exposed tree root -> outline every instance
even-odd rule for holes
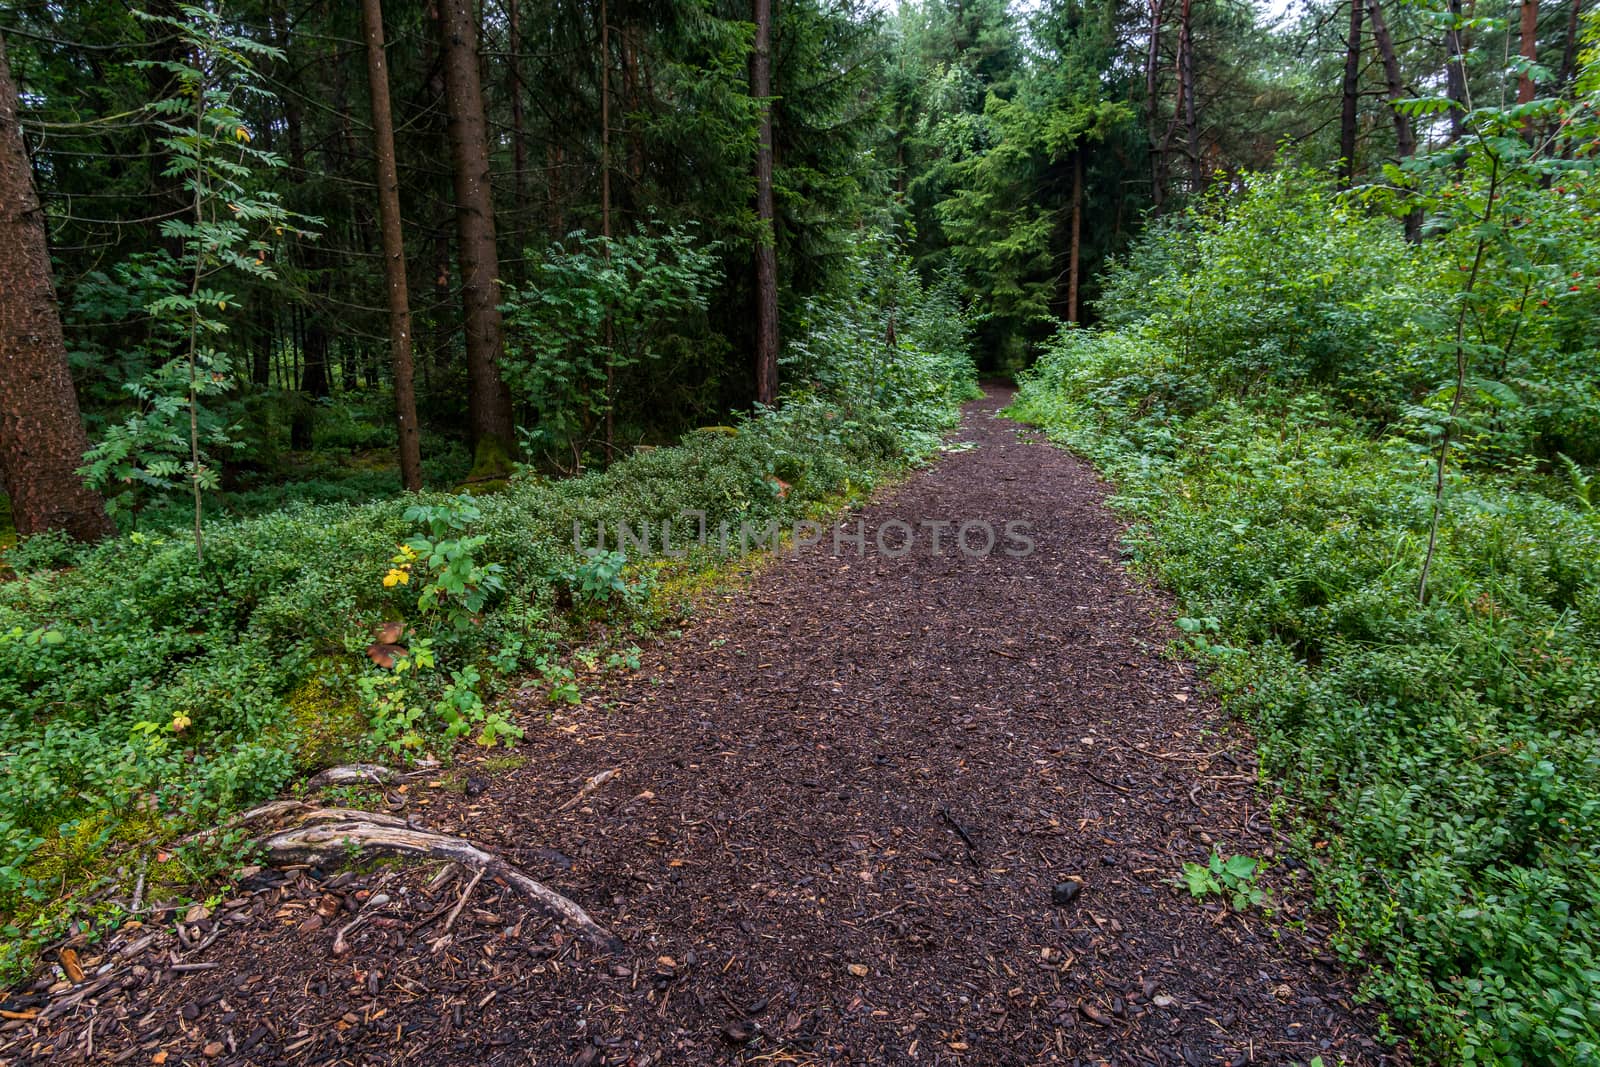
[[[208,839],[228,830],[276,821],[292,815],[299,816],[299,822],[304,823],[316,819],[323,821],[338,818],[370,821],[384,825],[409,826],[406,820],[390,815],[374,813],[355,809],[319,807],[303,801],[286,799],[267,802],[230,817],[217,826],[205,829],[179,839],[175,844],[184,845]]]
[[[459,863],[501,880],[532,899],[547,914],[574,930],[602,952],[621,952],[622,944],[616,936],[595,922],[581,906],[543,885],[495,854],[482,850],[463,839],[412,828],[403,820],[373,813],[330,808],[307,810],[294,827],[271,833],[255,840],[273,864],[304,863],[321,864],[343,858],[348,848],[398,855],[420,855]]]
[[[307,789],[318,789],[330,786],[357,784],[372,784],[385,785],[398,780],[401,776],[391,769],[378,764],[356,763],[327,768],[310,778],[306,783]]]

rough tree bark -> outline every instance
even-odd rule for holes
[[[1396,104],[1409,95],[1401,72],[1391,36],[1382,13],[1380,0],[1368,0],[1368,14],[1385,75],[1388,100],[1396,135],[1398,156],[1402,162],[1415,155],[1417,147],[1416,135],[1410,120]],[[1419,207],[1408,212],[1404,217],[1405,234],[1408,240],[1414,242],[1420,240],[1422,215]]]
[[[771,101],[771,48],[772,0],[753,0],[753,13],[756,30],[750,65],[750,94],[761,103],[755,166],[757,215],[760,229],[756,251],[756,398],[760,404],[775,404],[778,385],[778,356],[779,348],[775,212],[773,190],[773,131]]]
[[[1537,62],[1537,27],[1539,11],[1539,0],[1523,0],[1520,10],[1520,56],[1529,63]],[[1536,86],[1530,74],[1525,71],[1519,75],[1517,100],[1521,104],[1530,103],[1536,96]],[[1532,128],[1530,124],[1528,135],[1532,136]]]
[[[601,0],[600,7],[601,32],[598,70],[600,85],[601,111],[601,155],[602,233],[605,243],[605,257],[609,264],[611,254],[610,243],[612,236],[610,107],[611,68],[609,14],[607,0]],[[614,323],[608,314],[604,323],[604,346],[606,355],[604,397],[604,445],[609,463],[614,449],[614,410],[615,363],[612,348],[614,341]]]
[[[1362,0],[1350,0],[1350,19],[1342,91],[1342,104],[1340,130],[1339,186],[1346,189],[1352,184],[1355,171],[1355,162],[1361,59],[1363,48],[1363,15]]]
[[[315,399],[329,396],[328,358],[330,345],[325,318],[331,280],[326,251],[319,241],[297,240],[294,245],[296,258],[307,275],[307,307],[303,309],[298,349],[301,359],[300,372],[296,380],[298,393],[292,408],[290,427],[290,448],[308,452],[314,445]],[[303,112],[296,94],[286,94],[284,98],[285,131],[289,147],[289,177],[292,185],[301,186],[307,181],[309,169],[303,126]],[[277,46],[286,56],[290,54],[289,16],[285,7],[280,6],[276,23]]]
[[[1462,32],[1458,23],[1462,16],[1461,0],[1448,0],[1448,24],[1445,32],[1446,66],[1446,93],[1452,105],[1450,115],[1450,139],[1452,143],[1459,140],[1465,131],[1465,117],[1469,109],[1468,88],[1464,63],[1465,50]]]
[[[1155,211],[1160,212],[1165,202],[1167,170],[1164,136],[1159,132],[1160,37],[1164,18],[1164,0],[1149,0],[1149,23],[1145,70],[1147,119],[1150,141],[1150,161],[1152,177],[1152,200]]]
[[[1581,17],[1585,0],[1572,0],[1569,12],[1561,64],[1557,79],[1557,86],[1563,90],[1569,88],[1576,74],[1576,61],[1580,35]]]
[[[470,481],[494,480],[508,474],[516,446],[510,395],[498,369],[503,347],[498,278],[499,271],[490,180],[487,125],[478,63],[478,24],[471,0],[442,0],[438,7],[456,207],[469,391],[469,426],[475,454]]]
[[[507,77],[512,119],[513,183],[517,239],[515,247],[520,251],[513,264],[513,276],[519,284],[526,279],[526,265],[521,251],[528,243],[524,234],[530,217],[526,175],[527,166],[526,123],[523,101],[521,66],[521,33],[519,0],[508,0],[507,7],[509,50],[507,65]]]
[[[630,116],[627,126],[628,148],[628,176],[631,187],[628,191],[628,202],[632,210],[637,210],[645,168],[645,151],[642,127],[638,117],[642,110],[642,99],[639,52],[640,29],[638,23],[630,20],[621,27],[621,57],[625,104]]]
[[[389,311],[392,368],[402,486],[411,492],[421,490],[420,441],[413,380],[413,341],[388,74],[386,61],[381,0],[362,0],[363,19],[367,51],[381,237]]]
[[[1199,194],[1206,186],[1206,174],[1202,157],[1195,85],[1192,0],[1182,0],[1181,7],[1180,30],[1177,61],[1180,99],[1185,135],[1185,148],[1190,167],[1191,194]]]
[[[1079,147],[1073,151],[1073,176],[1071,210],[1067,322],[1077,324],[1079,319],[1080,259],[1083,191],[1083,149]]]
[[[79,540],[95,540],[114,532],[100,495],[88,489],[76,472],[88,447],[68,363],[47,248],[43,212],[33,185],[32,172],[19,125],[17,88],[12,81],[3,41],[0,37],[0,476],[11,497],[14,524],[20,535],[58,529]]]

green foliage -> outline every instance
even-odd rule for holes
[[[1407,249],[1390,221],[1365,217],[1311,177],[1293,173],[1247,178],[1237,200],[1213,199],[1143,243],[1110,279],[1116,329],[1062,331],[1025,383],[1016,410],[1095,459],[1119,485],[1115,502],[1136,521],[1127,543],[1135,563],[1179,593],[1191,647],[1214,667],[1213,682],[1261,738],[1264,767],[1284,785],[1321,898],[1337,913],[1342,947],[1380,965],[1367,983],[1435,1054],[1452,1061],[1578,1064],[1600,1057],[1600,851],[1600,532],[1582,466],[1545,467],[1563,437],[1547,413],[1527,421],[1504,400],[1502,368],[1517,366],[1520,396],[1567,396],[1569,426],[1595,416],[1593,306],[1569,285],[1568,262],[1545,274],[1538,255],[1584,261],[1595,239],[1568,227],[1589,206],[1566,185],[1510,191],[1521,229],[1484,259],[1481,289],[1464,297],[1459,268],[1478,236],[1441,227],[1433,243]],[[1449,469],[1430,599],[1420,604],[1415,591],[1433,514],[1434,429],[1448,410],[1453,354],[1439,328],[1469,298],[1474,390],[1461,407],[1468,469]],[[1469,166],[1441,172],[1440,199],[1486,196]],[[1204,890],[1227,882],[1210,866],[1186,873]]]
[[[602,605],[614,599],[627,599],[633,591],[623,576],[628,562],[626,555],[618,551],[606,551],[596,548],[586,549],[581,561],[562,575],[574,601],[581,605]]]
[[[901,433],[915,434],[914,450],[927,453],[937,444],[938,434],[949,426],[957,404],[977,395],[976,377],[969,351],[973,320],[954,278],[945,273],[929,285],[920,278],[900,241],[884,231],[870,231],[858,236],[839,272],[840,286],[826,297],[809,302],[801,318],[802,336],[791,344],[782,362],[795,389],[811,391],[847,406],[854,413],[874,412]]]
[[[724,433],[690,433],[678,445],[635,454],[603,470],[556,482],[522,470],[498,493],[475,497],[429,493],[357,503],[301,505],[246,519],[208,522],[203,565],[187,533],[140,531],[91,547],[73,547],[55,536],[30,539],[8,555],[18,577],[0,584],[0,743],[7,773],[0,777],[0,910],[19,926],[45,931],[88,906],[57,898],[63,885],[34,866],[61,824],[90,816],[117,827],[142,812],[161,819],[171,835],[268,795],[319,761],[372,752],[445,752],[458,738],[505,745],[530,724],[512,721],[495,699],[511,678],[530,671],[555,703],[579,701],[578,676],[556,650],[598,618],[616,630],[654,621],[646,576],[668,564],[693,570],[714,565],[713,548],[684,560],[579,556],[572,547],[574,529],[672,523],[675,545],[692,545],[700,511],[709,527],[792,523],[863,487],[926,450],[931,426],[947,424],[973,377],[953,330],[922,366],[949,376],[921,392],[908,380],[879,394],[893,411],[861,398],[850,406],[810,388]],[[952,325],[920,289],[907,288],[898,305],[907,322]],[[15,940],[0,959],[6,974],[25,964],[31,940]],[[389,668],[368,659],[376,627],[393,647]],[[614,665],[634,663],[638,654],[618,649]],[[563,612],[563,595],[581,600],[579,612]],[[113,834],[102,853],[130,847]],[[863,298],[854,313],[878,314]]]
[[[383,582],[387,586],[406,584],[414,569],[421,569],[420,589],[416,607],[424,615],[439,613],[457,630],[468,629],[490,600],[505,591],[500,564],[480,564],[476,557],[489,539],[484,535],[466,536],[463,531],[482,519],[482,513],[466,495],[436,505],[418,504],[405,509],[404,520],[425,525],[427,533],[410,537],[391,561],[394,565]]]
[[[219,274],[272,277],[267,261],[275,237],[299,222],[261,182],[261,170],[283,165],[277,156],[254,147],[244,114],[258,90],[253,62],[280,56],[275,49],[232,31],[221,14],[203,7],[179,5],[180,16],[138,15],[176,38],[186,59],[137,63],[170,79],[174,94],[146,105],[157,117],[158,144],[171,160],[164,176],[178,179],[189,200],[184,214],[163,221],[160,234],[182,248],[180,256],[153,255],[142,258],[137,282],[150,293],[144,309],[153,321],[149,345],[155,354],[149,371],[124,386],[140,405],[136,412],[110,428],[86,456],[82,472],[90,485],[103,491],[126,486],[159,492],[187,489],[192,493],[197,552],[200,548],[201,494],[221,486],[217,470],[206,450],[232,447],[227,422],[204,402],[233,389],[230,355],[215,340],[228,329],[223,314],[236,299],[217,286]],[[108,499],[113,507],[139,501],[124,492]]]
[[[1109,321],[1169,354],[1162,368],[1176,379],[1191,378],[1204,388],[1241,396],[1263,387],[1313,385],[1337,395],[1348,408],[1375,421],[1393,420],[1418,392],[1436,384],[1439,364],[1430,359],[1419,317],[1438,299],[1436,250],[1408,246],[1392,222],[1335,196],[1326,180],[1310,172],[1292,170],[1245,176],[1241,195],[1220,190],[1202,199],[1190,213],[1153,227],[1107,273],[1102,300]]]
[[[575,458],[579,468],[614,401],[612,393],[615,375],[637,365],[648,376],[688,317],[704,312],[711,283],[716,246],[697,247],[688,228],[675,227],[653,236],[641,226],[635,233],[609,239],[575,232],[533,260],[527,285],[508,294],[504,307],[508,349],[503,364],[505,379],[528,413],[524,442],[530,452],[560,464]]]
[[[1011,100],[989,95],[983,114],[993,146],[952,166],[955,187],[937,209],[941,225],[952,242],[951,257],[979,282],[988,313],[1002,318],[1014,330],[1048,319],[1060,296],[1060,239],[1065,214],[1069,212],[1073,158],[1091,143],[1105,140],[1118,126],[1132,119],[1132,110],[1123,103],[1101,99],[1097,86],[1079,87],[1078,93],[1042,82]],[[1041,197],[1041,186],[1051,186],[1057,196]]]
[[[1261,861],[1249,856],[1235,855],[1224,858],[1220,853],[1214,851],[1206,864],[1184,863],[1180,882],[1198,901],[1213,895],[1225,897],[1237,911],[1264,906],[1270,895],[1270,891],[1256,883]]]

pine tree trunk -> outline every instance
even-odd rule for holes
[[[478,27],[471,0],[440,0],[440,24],[456,206],[469,390],[470,431],[475,453],[471,480],[490,480],[507,475],[516,447],[510,395],[498,369],[503,345],[497,276],[499,272],[490,178],[487,125],[478,66]]]
[[[622,26],[621,57],[626,108],[630,114],[628,125],[628,174],[631,187],[628,191],[627,203],[636,212],[644,175],[645,155],[643,135],[638,115],[642,112],[642,103],[639,67],[639,28],[636,23],[628,22]]]
[[[525,249],[528,243],[528,230],[529,208],[526,173],[527,169],[526,124],[522,94],[520,0],[508,0],[507,7],[509,50],[507,69],[512,122],[513,178],[516,241],[512,275],[519,285],[526,279]]]
[[[363,0],[363,18],[367,51],[381,237],[389,311],[392,372],[402,484],[409,491],[421,490],[420,444],[413,379],[413,341],[389,85],[384,42],[381,0]]]
[[[1558,87],[1563,91],[1568,88],[1576,73],[1576,61],[1580,35],[1581,17],[1585,0],[1572,0],[1563,48],[1561,65],[1557,80]]]
[[[1178,60],[1179,87],[1185,135],[1186,154],[1190,165],[1191,194],[1199,194],[1206,186],[1206,175],[1201,149],[1195,85],[1192,0],[1182,0]]]
[[[252,355],[250,381],[253,386],[264,389],[269,387],[272,350],[275,326],[271,307],[263,302],[256,313],[256,334]]]
[[[609,14],[606,0],[600,0],[601,33],[598,70],[600,85],[601,109],[601,176],[602,198],[602,235],[605,240],[605,256],[609,264],[612,233],[610,118],[610,88],[611,76]],[[609,463],[614,446],[614,400],[615,368],[613,348],[614,340],[614,323],[608,314],[604,324],[605,371],[604,398],[604,443]]]
[[[77,470],[88,447],[68,363],[47,248],[43,212],[33,186],[32,172],[19,125],[17,90],[11,79],[4,42],[0,37],[0,472],[10,495],[15,528],[22,535],[58,529],[79,540],[94,540],[115,532],[100,495],[86,487]]]
[[[1359,95],[1359,83],[1363,38],[1363,17],[1362,0],[1350,0],[1350,19],[1342,91],[1340,134],[1339,186],[1347,189],[1352,183],[1354,178]]]
[[[1398,155],[1401,162],[1415,155],[1417,146],[1416,135],[1409,119],[1396,104],[1409,95],[1402,76],[1394,46],[1382,13],[1380,0],[1368,0],[1368,12],[1374,37],[1385,74],[1389,104],[1396,135]],[[1414,242],[1420,240],[1421,210],[1417,207],[1404,216],[1405,233],[1408,240]]]
[[[753,12],[756,31],[750,66],[750,94],[761,103],[755,171],[757,216],[760,230],[756,250],[756,396],[758,403],[770,405],[776,402],[778,383],[778,357],[779,347],[775,212],[773,188],[773,133],[771,103],[771,44],[772,0],[753,0]]]
[[[299,309],[298,353],[302,360],[292,386],[301,394],[293,399],[290,422],[290,445],[293,450],[308,451],[314,446],[315,398],[328,396],[328,336],[322,318],[326,311],[329,277],[323,245],[315,241],[297,240],[294,245],[296,258],[307,276],[307,300]],[[284,96],[284,119],[289,151],[289,179],[294,186],[304,185],[309,173],[303,126],[303,113],[297,96],[291,93]],[[290,54],[289,16],[280,9],[276,25],[277,46],[286,56]]]
[[[1468,90],[1464,62],[1464,45],[1461,29],[1457,24],[1462,16],[1461,0],[1448,0],[1448,24],[1445,34],[1447,98],[1451,101],[1450,124],[1450,139],[1452,143],[1459,140],[1465,131],[1464,119],[1468,109]]]
[[[1152,176],[1152,198],[1154,209],[1158,212],[1162,209],[1166,196],[1167,173],[1165,140],[1158,130],[1159,121],[1160,39],[1164,15],[1164,0],[1149,0],[1150,16],[1145,70],[1147,119],[1150,141],[1150,161]]]
[[[1073,151],[1073,172],[1068,294],[1067,322],[1077,324],[1079,319],[1080,259],[1083,189],[1083,151],[1081,147]]]
[[[1522,58],[1529,63],[1537,62],[1537,26],[1539,10],[1539,0],[1523,0],[1520,11],[1520,53]],[[1519,76],[1518,91],[1518,104],[1525,104],[1532,101],[1536,94],[1536,86],[1530,74],[1525,71]],[[1532,128],[1530,124],[1528,133],[1532,136]]]
[[[566,234],[566,222],[564,209],[563,173],[565,165],[565,148],[554,141],[552,131],[552,139],[546,148],[546,210],[549,235],[552,240],[561,240]]]

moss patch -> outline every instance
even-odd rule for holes
[[[311,678],[301,684],[287,698],[290,739],[295,747],[295,765],[298,771],[305,772],[349,761],[355,754],[357,745],[368,729],[368,723],[355,700],[347,694],[342,694],[320,679]]]

